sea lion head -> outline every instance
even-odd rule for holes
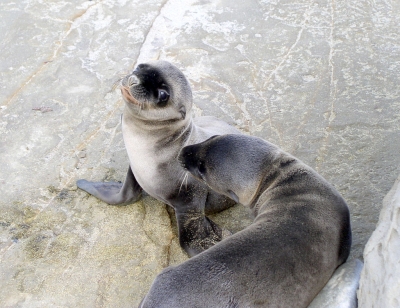
[[[190,172],[195,178],[205,183],[213,190],[245,205],[249,205],[256,196],[267,167],[274,158],[276,148],[259,138],[233,134],[228,135],[214,136],[201,143],[184,147],[180,153],[178,159],[183,168]]]
[[[144,120],[163,121],[179,120],[185,119],[191,110],[192,106],[192,92],[188,81],[181,71],[177,67],[166,61],[154,61],[146,63],[140,64],[129,74],[122,79],[120,85],[122,96],[129,110],[131,110],[133,115]]]

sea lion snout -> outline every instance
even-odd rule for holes
[[[135,71],[130,74],[127,75],[121,80],[120,85],[122,88],[126,88],[134,86],[139,85],[141,82],[137,75],[136,76]]]
[[[193,167],[194,166],[196,161],[195,162],[193,150],[191,146],[185,146],[180,152],[178,156],[178,161],[182,167],[186,170],[190,171]]]
[[[193,176],[199,180],[203,181],[204,171],[204,162],[199,160],[196,154],[196,146],[198,145],[193,145],[191,146],[187,146],[182,149],[178,157],[178,161],[180,164],[185,170],[190,172]]]
[[[128,86],[130,87],[136,85],[140,83],[140,81],[138,77],[135,75],[133,74],[129,76],[128,79]]]
[[[123,97],[126,101],[134,104],[139,106],[140,104],[131,94],[129,90],[124,87],[121,87],[121,93]]]

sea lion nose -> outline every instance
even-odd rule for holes
[[[139,78],[135,75],[130,75],[128,79],[128,86],[131,87],[131,86],[139,84],[140,82]]]

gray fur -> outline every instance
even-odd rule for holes
[[[338,266],[346,260],[349,254],[351,243],[351,233],[348,206],[336,190],[311,168],[292,156],[284,152],[274,145],[259,138],[240,135],[226,135],[214,137],[202,143],[183,148],[179,158],[182,165],[195,177],[208,185],[215,191],[228,196],[234,195],[243,204],[251,208],[255,218],[254,222],[247,228],[225,239],[210,249],[177,266],[165,269],[155,280],[149,292],[141,304],[140,308],[205,307],[300,307],[306,307],[324,286]]]
[[[234,201],[213,192],[204,184],[197,181],[190,177],[186,178],[186,172],[177,161],[177,157],[182,147],[203,141],[214,135],[230,133],[240,133],[235,128],[213,117],[202,117],[192,120],[192,94],[189,83],[181,71],[171,64],[165,61],[156,61],[145,64],[141,64],[121,81],[121,90],[125,103],[125,108],[122,119],[122,132],[129,159],[130,164],[124,184],[113,182],[109,183],[91,182],[84,180],[77,180],[77,186],[109,204],[125,204],[134,202],[140,198],[143,189],[150,195],[175,208],[178,225],[180,244],[190,255],[194,255],[212,246],[223,237],[222,230],[213,222],[205,216],[205,214],[218,212],[234,204]],[[163,102],[160,91],[164,91],[163,95],[170,95],[167,100]]]

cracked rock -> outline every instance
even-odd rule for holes
[[[352,214],[353,244],[351,258],[362,258],[363,249],[378,220],[381,201],[400,172],[400,94],[398,79],[400,68],[400,8],[396,3],[381,0],[355,2],[343,1],[193,1],[170,0],[118,1],[4,1],[0,2],[0,79],[0,157],[1,161],[0,240],[0,302],[6,307],[137,307],[154,278],[164,267],[184,261],[187,257],[179,247],[173,213],[160,202],[146,196],[137,203],[124,206],[109,206],[75,188],[75,181],[80,178],[98,181],[102,179],[122,181],[125,177],[128,161],[119,124],[124,105],[118,92],[112,91],[113,83],[121,77],[119,72],[129,72],[139,63],[155,59],[166,59],[182,69],[192,85],[196,115],[214,115],[241,129],[244,133],[259,136],[273,142],[313,167],[335,186],[347,201]],[[246,210],[240,205],[211,218],[230,232],[238,232],[251,222]]]

